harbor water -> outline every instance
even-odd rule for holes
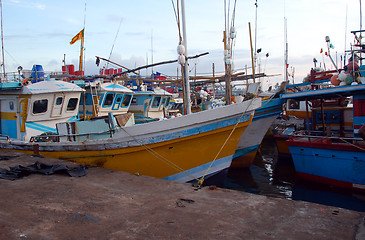
[[[353,210],[361,212],[365,212],[365,194],[347,190],[345,190],[303,180],[296,178],[295,169],[291,158],[284,158],[278,156],[276,144],[271,138],[265,138],[261,145],[260,150],[255,159],[255,163],[248,168],[244,168],[226,169],[218,174],[206,179],[205,185],[213,185],[219,187],[247,192],[262,195],[299,201],[304,201]]]

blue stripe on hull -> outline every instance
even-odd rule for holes
[[[163,179],[167,180],[171,180],[181,182],[185,182],[193,180],[191,176],[198,178],[202,177],[205,173],[207,175],[206,176],[211,174],[229,167],[231,163],[232,159],[232,155],[219,159],[213,162],[215,163],[210,162],[191,169],[180,173],[163,178]],[[208,168],[210,169],[208,170],[210,171],[206,172]],[[209,167],[212,164],[212,166],[210,168]]]
[[[27,122],[26,125],[26,127],[32,129],[44,132],[51,132],[56,133],[57,131],[57,129],[56,128],[52,128],[47,126],[44,126],[44,125],[32,122]]]
[[[255,151],[259,148],[260,145],[254,145],[256,146],[252,146],[241,149],[237,149],[234,155],[233,154],[233,159],[240,157],[246,156],[246,155],[251,153]]]
[[[305,147],[290,146],[289,148],[292,156],[296,171],[299,172],[323,177],[340,181],[365,185],[365,152],[359,152],[339,150],[333,150]]]

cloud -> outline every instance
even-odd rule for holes
[[[35,9],[44,10],[46,9],[46,5],[45,4],[37,3],[39,2],[30,3],[26,1],[14,0],[10,0],[8,4],[11,5],[19,7]]]
[[[24,8],[28,8],[42,10],[42,11],[46,9],[46,5],[41,3],[37,2],[30,3],[29,1],[13,0],[10,0],[7,4],[15,6]]]
[[[34,4],[35,8],[36,8],[40,10],[45,10],[46,8],[47,7],[43,4],[37,3]]]

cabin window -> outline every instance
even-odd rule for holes
[[[10,110],[14,110],[14,102],[13,101],[9,101],[9,106]]]
[[[159,107],[161,99],[161,96],[155,96],[152,103],[152,107]]]
[[[288,100],[288,109],[300,109],[300,106],[299,101],[298,101],[291,99],[292,100]]]
[[[78,102],[78,98],[70,98],[67,106],[67,111],[72,111],[76,109]]]
[[[166,100],[165,96],[162,100],[161,105],[165,105],[166,101]]]
[[[113,109],[114,110],[115,110],[119,109],[121,100],[123,98],[120,96],[119,95],[116,99]]]
[[[170,102],[170,99],[172,98],[169,97],[168,96],[165,104],[165,107],[168,107]]]
[[[133,97],[131,101],[131,105],[136,105],[137,103],[137,98],[135,97]]]
[[[46,99],[40,99],[42,100],[37,100],[33,102],[33,114],[38,114],[47,112],[48,104],[48,100]]]
[[[63,102],[63,97],[58,97],[56,100],[56,105],[61,105]]]
[[[104,107],[110,107],[112,105],[114,97],[114,94],[112,93],[108,93],[105,98],[104,105]]]
[[[122,105],[124,107],[128,107],[130,104],[132,96],[127,94],[124,96],[124,97]]]

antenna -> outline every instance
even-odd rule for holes
[[[153,64],[153,28],[151,31],[151,64]],[[153,66],[151,69],[153,75]]]
[[[119,23],[118,29],[113,43],[109,56],[108,60],[110,60],[112,54],[115,44],[116,40],[118,36],[121,25],[123,19],[122,17]],[[106,68],[108,68],[109,61],[108,63],[107,61],[107,65]]]

